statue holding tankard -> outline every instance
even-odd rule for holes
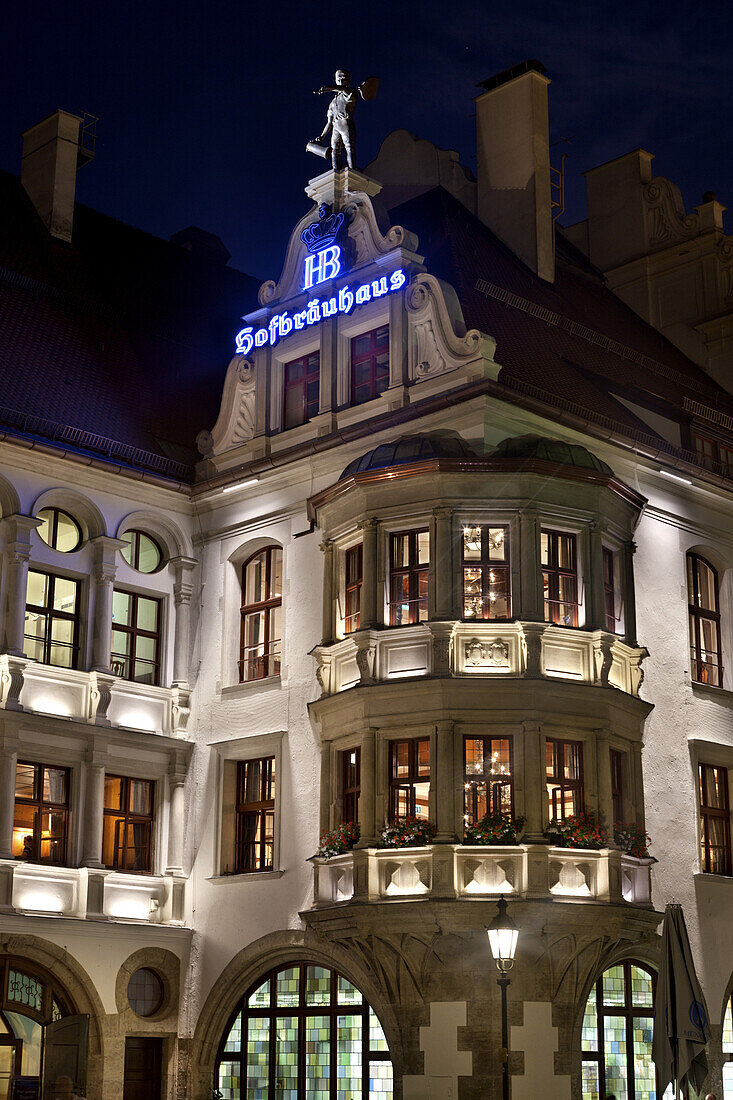
[[[335,85],[320,87],[314,94],[333,94],[327,113],[326,125],[318,138],[307,144],[306,150],[324,158],[328,155],[328,146],[324,143],[330,132],[330,142],[332,169],[338,170],[344,167],[355,169],[355,127],[353,117],[356,104],[359,96],[366,100],[375,98],[379,82],[378,78],[369,78],[357,87],[350,85],[350,73],[345,70],[338,70],[335,74]]]

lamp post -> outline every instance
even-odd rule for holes
[[[497,980],[501,993],[502,1037],[502,1100],[509,1100],[510,1094],[507,999],[507,988],[509,984],[508,972],[512,967],[516,950],[519,932],[515,924],[507,914],[507,904],[502,894],[498,902],[498,914],[487,928],[487,932],[493,957],[500,974]]]

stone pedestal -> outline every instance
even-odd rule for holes
[[[382,189],[382,185],[359,172],[353,169],[345,169],[338,171],[329,170],[310,180],[305,189],[306,194],[319,206],[324,202],[338,210],[344,205],[349,195],[360,193],[364,193],[371,197],[376,196]]]

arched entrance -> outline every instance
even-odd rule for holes
[[[346,1097],[393,1100],[393,1068],[389,1049],[380,1020],[360,990],[348,979],[333,969],[307,962],[297,962],[276,968],[260,978],[235,1007],[222,1037],[216,1065],[214,1086],[222,1100],[242,1100],[246,1096],[277,1096],[283,1100],[295,1100],[304,1094],[316,1100],[342,1100]]]
[[[71,998],[49,971],[25,958],[13,956],[0,956],[0,1100],[35,1100],[40,1097],[44,1063],[55,1081],[55,1067],[59,1065],[77,1069],[77,1083],[82,1084],[85,1071],[88,1017],[77,1015]]]

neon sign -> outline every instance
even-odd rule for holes
[[[337,245],[332,245],[313,254],[307,255],[304,262],[304,291],[315,285],[338,276],[341,270],[341,248]]]
[[[349,314],[355,308],[375,299],[400,290],[406,284],[406,276],[401,268],[386,276],[361,284],[353,291],[347,286],[342,287],[337,294],[323,300],[312,298],[306,308],[291,315],[286,311],[272,317],[267,325],[255,329],[251,326],[245,327],[238,332],[235,339],[235,354],[247,356],[254,347],[272,346],[295,330],[303,330],[318,324],[323,320],[339,314]],[[317,260],[319,254],[307,257],[306,262],[310,259]]]

